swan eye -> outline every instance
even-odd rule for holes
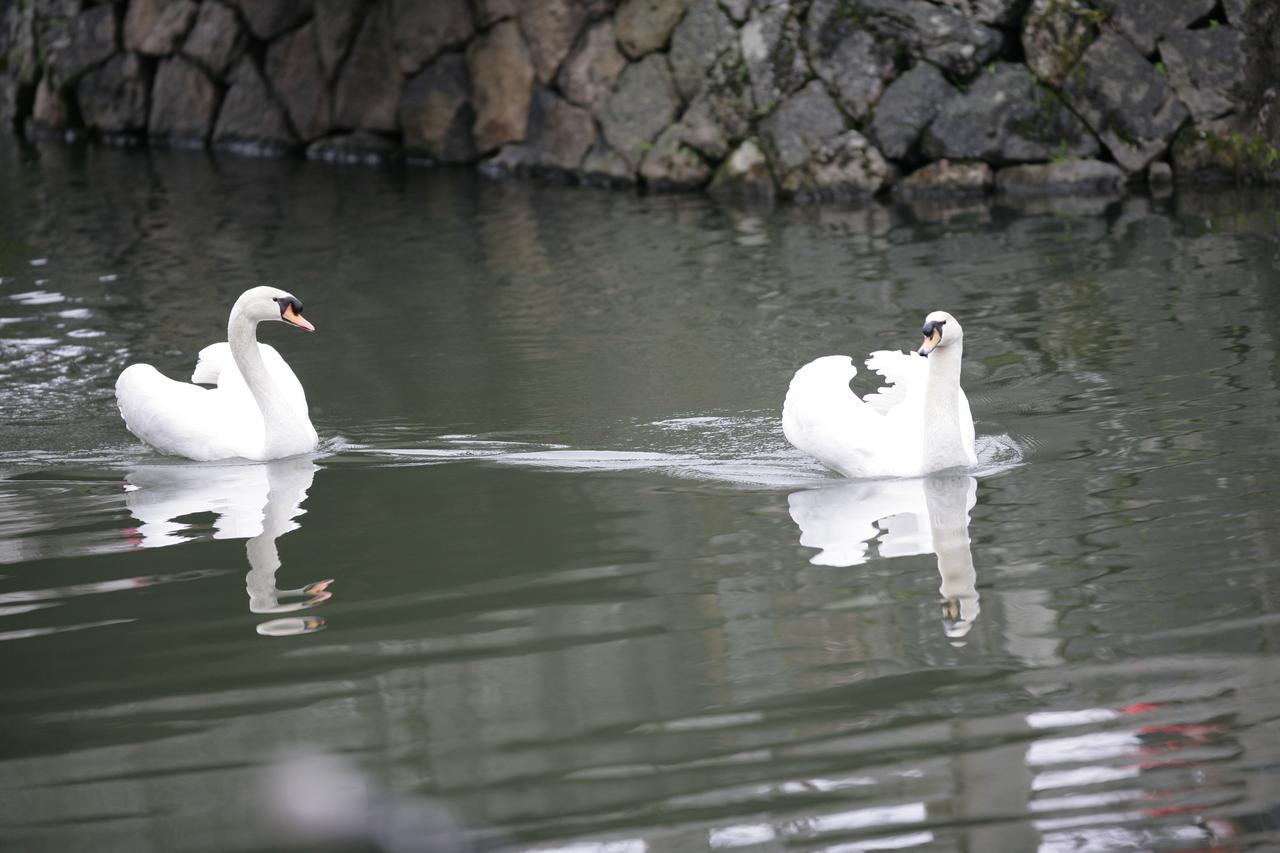
[[[927,321],[922,328],[922,334],[926,337],[931,337],[935,330],[941,335],[942,329],[946,322],[945,320],[934,320],[932,321]]]

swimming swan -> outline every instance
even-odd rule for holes
[[[972,467],[976,462],[974,425],[968,401],[959,384],[964,331],[953,316],[937,310],[926,317],[922,330],[925,340],[915,355],[893,351],[874,351],[865,362],[868,368],[882,375],[890,383],[860,399],[848,387],[857,370],[848,356],[828,356],[816,359],[798,370],[790,383],[783,410],[783,430],[789,442],[847,478],[915,477],[946,469]]]
[[[314,333],[314,326],[302,317],[303,304],[290,293],[263,285],[243,292],[231,309],[226,340],[201,349],[190,383],[215,384],[215,389],[171,380],[146,363],[129,365],[115,382],[117,405],[129,431],[159,452],[205,461],[239,458],[260,461],[282,458],[315,450],[319,438],[309,419],[305,394],[296,376],[274,348],[256,341],[257,323],[268,320],[282,321]]]

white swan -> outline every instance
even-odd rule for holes
[[[118,407],[129,431],[159,452],[205,462],[236,458],[263,461],[310,452],[317,447],[318,437],[309,419],[305,394],[296,376],[274,347],[256,342],[256,324],[268,320],[282,321],[312,332],[315,327],[302,316],[303,304],[288,292],[262,285],[245,291],[233,305],[228,322],[227,342],[209,345],[200,351],[190,384],[171,380],[146,363],[130,365],[120,374],[115,386]],[[216,384],[211,390],[192,383]]]
[[[814,360],[797,371],[790,384],[783,409],[783,430],[790,443],[832,469],[850,478],[912,477],[952,468],[967,468],[976,464],[974,425],[969,405],[959,382],[964,333],[959,323],[947,312],[930,312],[922,328],[925,340],[915,355],[891,351],[874,351],[866,361],[867,367],[885,377],[891,383],[860,399],[849,389],[849,382],[857,372],[848,356],[827,356]]]

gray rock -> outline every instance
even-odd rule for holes
[[[1003,44],[1004,38],[1001,32],[953,10],[922,0],[815,0],[811,15],[827,2],[835,4],[834,15],[849,17],[861,23],[863,28],[880,37],[898,42],[914,56],[925,59],[960,76],[970,76],[997,55]]]
[[[1216,5],[1218,0],[1092,0],[1094,5],[1106,12],[1110,23],[1117,27],[1144,56],[1152,53],[1158,40],[1169,33],[1180,30],[1209,15]]]
[[[1069,73],[1063,92],[1072,107],[1098,135],[1121,167],[1130,172],[1140,171],[1167,149],[1171,139],[1188,116],[1187,109],[1164,80],[1127,39],[1117,33],[1106,33],[1090,46],[1076,67]]]
[[[748,19],[751,8],[751,0],[720,0],[720,5],[732,19],[735,23],[740,24],[744,23]]]
[[[1148,169],[1147,176],[1148,185],[1153,192],[1171,187],[1173,182],[1173,172],[1169,163],[1162,161],[1152,162]]]
[[[647,152],[641,164],[640,175],[650,187],[660,190],[681,190],[694,189],[706,184],[711,177],[711,168],[697,152],[683,143],[677,126],[673,125],[665,129],[659,136],[653,147]]]
[[[504,20],[472,41],[466,51],[476,115],[473,137],[478,153],[485,154],[507,143],[522,142],[525,137],[535,77],[535,72],[529,52],[516,21]]]
[[[441,56],[408,82],[401,94],[399,115],[406,151],[412,155],[422,155],[439,162],[452,163],[473,161],[477,155],[472,139],[471,130],[475,114],[471,101],[471,85],[465,57],[457,52]]]
[[[3,74],[16,84],[14,95],[17,96],[17,88],[25,89],[36,85],[41,71],[36,33],[34,4],[0,3],[0,56],[3,60],[0,65],[4,67]]]
[[[308,146],[306,153],[308,159],[344,164],[359,165],[377,165],[397,159],[400,153],[397,143],[393,140],[370,131],[360,130],[349,133],[333,135],[317,141]]]
[[[1242,108],[1242,102],[1238,94],[1244,79],[1245,62],[1242,33],[1234,27],[1220,26],[1211,28],[1170,32],[1159,44],[1160,54],[1168,73],[1169,81],[1197,123],[1204,123]]]
[[[719,57],[737,43],[737,30],[729,18],[713,0],[695,0],[672,34],[668,57],[676,87],[684,101],[688,101],[698,94],[709,71]]]
[[[7,128],[13,127],[19,119],[23,110],[23,100],[26,89],[15,76],[0,71],[0,126]]]
[[[538,80],[545,85],[554,80],[559,69],[588,20],[588,8],[574,0],[538,0],[538,2],[526,3],[520,7],[517,19],[528,46]]]
[[[538,172],[530,147],[524,142],[503,145],[499,150],[478,164],[477,169],[481,174],[494,178],[501,178],[516,175],[526,175]]]
[[[1232,26],[1241,27],[1245,24],[1245,16],[1250,0],[1223,0],[1223,7],[1228,21]]]
[[[778,192],[766,157],[757,140],[749,139],[742,142],[720,166],[709,188],[711,195],[771,201]]]
[[[361,24],[373,0],[315,0],[315,22],[317,43],[326,81],[332,81],[360,29]]]
[[[917,142],[924,128],[935,118],[943,103],[956,96],[957,91],[932,64],[921,62],[892,82],[881,97],[873,118],[867,132],[885,156],[896,159],[906,158]]]
[[[233,149],[243,153],[263,154],[278,153],[297,145],[297,140],[289,126],[283,110],[274,100],[265,82],[251,59],[246,55],[237,64],[230,76],[228,89],[218,116],[213,135],[216,147]]]
[[[596,111],[605,101],[626,64],[626,59],[617,48],[613,24],[606,20],[591,27],[577,48],[564,64],[558,78],[560,89],[570,101]]]
[[[664,46],[676,25],[690,4],[692,0],[623,0],[614,17],[614,21],[619,47],[630,58],[637,59]]]
[[[1021,39],[1027,65],[1040,81],[1056,87],[1061,85],[1066,75],[1097,35],[1097,22],[1103,16],[1082,0],[1034,0],[1024,19]]]
[[[125,49],[153,56],[166,55],[173,52],[187,34],[196,18],[198,7],[192,0],[132,0],[125,16],[123,30]]]
[[[400,69],[406,75],[414,74],[443,50],[464,45],[475,33],[475,23],[467,0],[392,0],[393,42]]]
[[[571,172],[579,168],[584,158],[597,142],[595,122],[590,112],[563,99],[546,89],[539,89],[535,95],[530,113],[528,141],[536,162],[540,167]]]
[[[518,11],[520,0],[473,0],[478,27],[486,28],[500,20],[515,17]]]
[[[132,53],[116,54],[105,63],[85,73],[77,83],[76,92],[82,119],[86,127],[107,134],[126,134],[145,131],[147,123],[148,95],[151,81],[137,55]]]
[[[968,90],[944,103],[925,134],[922,147],[925,155],[934,158],[975,159],[1000,164],[1045,160],[1058,156],[1089,157],[1099,150],[1098,143],[1087,128],[1053,92],[1037,84],[1024,65],[999,62],[993,71],[981,75]]]
[[[397,127],[399,97],[402,79],[392,44],[389,11],[384,3],[371,8],[364,21],[342,68],[334,90],[333,125],[342,128],[361,128],[376,131],[394,131]]]
[[[1050,163],[1012,166],[1001,169],[996,173],[996,188],[1001,194],[1022,195],[1051,195],[1114,194],[1123,188],[1126,178],[1125,173],[1116,165],[1095,160],[1088,159],[1059,161]]]
[[[580,168],[581,175],[587,183],[606,185],[627,185],[636,183],[636,176],[634,171],[624,158],[606,144],[599,143],[585,155]]]
[[[61,91],[51,82],[48,76],[43,76],[37,84],[31,118],[35,129],[39,132],[62,130],[67,126],[69,111],[67,102]]]
[[[990,191],[994,183],[993,171],[988,164],[980,161],[953,161],[942,159],[930,163],[897,182],[893,187],[893,197],[905,200],[963,195],[980,195]]]
[[[1215,122],[1208,127],[1185,127],[1175,138],[1170,149],[1172,169],[1179,183],[1190,182],[1205,182],[1218,183],[1236,180],[1235,149],[1231,142],[1236,138],[1235,134],[1221,129],[1225,122]]]
[[[860,27],[854,19],[837,14],[839,5],[832,0],[821,0],[811,8],[806,25],[805,42],[809,61],[817,75],[833,90],[840,105],[857,121],[865,118],[871,107],[880,97],[886,85],[895,73],[894,54],[891,45],[880,42],[870,33]]]
[[[712,160],[721,160],[736,142],[746,136],[751,126],[752,110],[751,93],[742,76],[740,59],[736,53],[736,47],[721,56],[709,71],[705,85],[682,115],[679,124],[681,140]]]
[[[577,173],[585,157],[596,143],[595,123],[588,111],[568,102],[546,89],[538,89],[534,94],[530,110],[526,142],[506,145],[493,157],[482,164],[482,170],[489,174],[562,173]]]
[[[879,191],[892,178],[892,169],[877,149],[855,130],[848,130],[821,146],[803,166],[786,174],[781,181],[781,191],[800,201],[842,200],[869,196]]]
[[[797,91],[811,76],[802,50],[800,25],[789,0],[781,1],[756,11],[740,32],[741,53],[750,77],[756,111],[761,114],[771,111],[779,101]]]
[[[266,72],[281,100],[294,130],[305,141],[316,139],[328,133],[331,128],[332,104],[319,54],[313,21],[276,40],[268,49],[266,60]]]
[[[203,145],[210,136],[219,101],[218,89],[201,69],[186,59],[177,56],[161,61],[158,65],[152,90],[148,129],[148,136],[180,145],[193,144]]]
[[[220,3],[209,0],[200,4],[198,14],[193,26],[182,47],[182,53],[200,65],[216,79],[222,79],[244,52],[246,37],[234,12]]]
[[[1195,127],[1188,125],[1177,134],[1171,148],[1173,170],[1179,184],[1187,182],[1202,183],[1280,183],[1280,147],[1266,137],[1257,134],[1252,117],[1232,116]]]
[[[118,45],[117,34],[118,26],[115,7],[109,4],[96,5],[68,20],[56,19],[57,22],[39,31],[38,40],[46,65],[45,79],[60,90],[74,83],[84,72],[108,59],[115,54]]]
[[[1025,5],[1025,0],[938,0],[939,4],[950,8],[961,14],[985,24],[1000,26],[1009,26],[1016,23]]]
[[[845,131],[845,119],[820,81],[814,80],[796,94],[781,104],[774,112],[759,123],[758,127],[771,159],[780,174],[784,176],[807,162],[825,145]]]
[[[269,41],[294,27],[311,14],[314,0],[231,0],[245,20],[250,30],[258,39]]]
[[[615,90],[606,101],[601,117],[602,132],[609,145],[624,158],[633,171],[637,169],[652,142],[662,130],[674,120],[679,107],[679,98],[664,56],[652,53],[638,62],[629,64],[620,76]]]

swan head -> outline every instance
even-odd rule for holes
[[[960,344],[963,339],[963,329],[953,316],[944,311],[934,311],[927,315],[921,330],[925,340],[917,351],[919,355],[926,357],[937,348]]]
[[[298,298],[287,292],[271,286],[259,286],[247,290],[240,296],[232,310],[233,316],[237,314],[254,324],[265,321],[281,321],[314,333],[315,327],[303,317],[303,304]]]

